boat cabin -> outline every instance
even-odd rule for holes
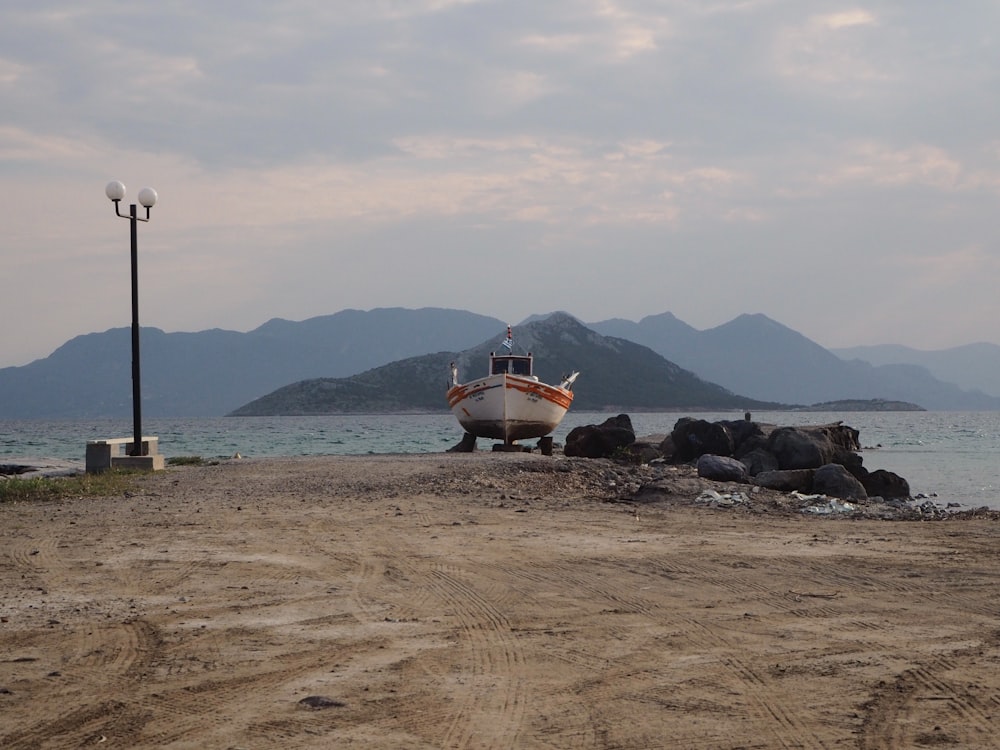
[[[532,356],[530,353],[526,356],[520,355],[503,355],[499,356],[491,354],[490,374],[492,375],[505,373],[527,377],[532,377]]]

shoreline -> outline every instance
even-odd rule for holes
[[[990,458],[995,452],[1000,426],[995,413],[901,413],[818,414],[753,414],[758,421],[780,424],[812,424],[839,419],[859,430],[862,446],[882,446],[877,452],[864,450],[866,468],[891,470],[909,481],[912,493],[960,503],[967,508],[988,507],[1000,509],[1000,501]],[[392,417],[364,420],[329,417],[322,418],[243,420],[148,420],[148,433],[160,435],[160,452],[168,457],[201,456],[210,460],[240,453],[244,456],[326,454],[368,455],[372,452],[444,451],[461,441],[461,431],[451,415],[436,417]],[[12,425],[5,440],[8,452],[55,456],[75,462],[83,460],[86,440],[118,435],[118,427],[79,421]],[[671,431],[680,413],[665,415],[631,414],[637,436]],[[556,440],[563,443],[567,431],[578,424],[599,423],[608,415],[570,411]],[[735,415],[715,414],[707,419],[722,419]]]
[[[75,461],[50,457],[11,456],[13,457],[0,457],[0,480],[7,478],[31,479],[36,478],[48,478],[81,474],[85,472],[85,460]]]
[[[292,456],[265,455],[261,456],[244,456],[239,453],[230,456],[198,457],[204,465],[216,465],[234,461],[277,462],[289,460],[358,459],[392,459],[403,460],[435,457],[454,460],[461,456],[485,458],[502,455],[486,449],[479,449],[471,453],[454,453],[447,450],[428,452],[333,454],[315,454]],[[12,457],[0,457],[0,482],[9,479],[30,479],[66,477],[85,474],[85,462],[49,457],[16,456]],[[926,521],[933,516],[960,516],[972,514],[981,516],[985,513],[1000,513],[1000,509],[987,506],[952,502],[936,493],[929,495],[919,492],[904,501],[885,501],[881,498],[872,498],[875,502],[899,508],[900,503],[934,505],[935,513],[927,515]],[[650,463],[641,467],[607,461],[633,476],[632,488],[637,488],[640,481],[649,482],[664,478],[663,470],[653,471]],[[724,494],[742,493],[746,490],[787,497],[790,493],[766,491],[754,484],[720,483],[707,481],[703,483]],[[533,456],[550,461],[598,462],[602,459],[567,459],[559,448],[553,456],[543,457],[537,452],[507,454],[514,456]],[[636,442],[657,444],[666,436],[661,434],[637,437]],[[675,472],[693,468],[688,464],[664,464]],[[861,453],[878,452],[880,447],[862,447]],[[170,463],[172,457],[167,457],[167,470],[180,467]],[[882,513],[881,517],[891,521],[891,513]],[[632,498],[622,497],[620,501],[627,502]]]

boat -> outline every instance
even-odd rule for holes
[[[553,431],[561,422],[573,400],[572,386],[579,373],[575,372],[563,378],[557,386],[544,383],[533,373],[534,363],[532,354],[514,354],[512,329],[508,325],[506,338],[502,343],[505,353],[490,352],[488,375],[462,384],[458,380],[458,368],[451,362],[451,379],[447,394],[448,405],[461,425],[470,436],[502,440],[506,446],[513,446],[519,440],[543,438]]]

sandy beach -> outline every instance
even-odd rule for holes
[[[606,461],[481,452],[473,454],[233,460],[142,475],[124,497],[0,505],[0,748],[830,748],[997,747],[1000,727],[1000,529],[995,513],[932,521],[885,521],[802,514],[763,492],[750,503],[719,508],[694,501],[704,489],[728,490],[678,468],[654,503],[625,501],[635,476]]]

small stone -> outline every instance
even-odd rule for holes
[[[309,696],[298,701],[299,705],[308,708],[316,710],[337,707],[344,707],[346,703],[323,696],[313,695],[315,696]]]

